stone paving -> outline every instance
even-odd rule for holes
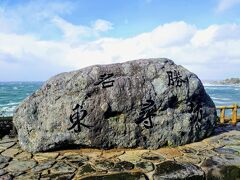
[[[230,126],[216,128],[216,134],[211,137],[198,142],[178,147],[167,147],[156,150],[134,149],[116,149],[110,150],[88,149],[80,149],[62,150],[50,152],[32,154],[21,150],[16,138],[3,137],[0,141],[0,179],[26,179],[39,179],[43,180],[52,179],[137,179],[202,179],[210,178],[227,179],[240,179],[240,132],[238,126],[234,128]]]

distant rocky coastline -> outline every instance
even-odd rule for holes
[[[204,85],[209,85],[207,84],[214,85],[236,85],[240,86],[240,78],[226,78],[228,79],[220,80],[204,80],[202,81]]]
[[[228,78],[228,79],[217,81],[212,82],[215,84],[232,85],[240,85],[240,78]]]

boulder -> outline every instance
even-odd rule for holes
[[[210,135],[213,131],[216,121],[216,111],[215,106],[211,99],[206,93],[202,84],[198,77],[183,67],[175,64],[171,59],[145,59],[107,65],[96,65],[88,67],[75,71],[62,73],[53,77],[43,84],[42,87],[22,102],[17,109],[13,119],[14,124],[18,132],[19,143],[23,149],[32,152],[45,151],[58,148],[66,148],[76,144],[81,147],[108,148],[133,148],[138,147],[152,149],[156,149],[162,146],[176,146],[200,140]]]

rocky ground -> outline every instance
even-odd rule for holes
[[[3,137],[0,142],[0,179],[89,179],[166,179],[183,178],[198,179],[206,179],[206,177],[215,177],[221,179],[235,179],[240,178],[240,131],[238,126],[234,128],[230,126],[226,126],[217,128],[215,135],[202,141],[174,148],[170,147],[162,148],[157,150],[129,149],[99,150],[98,149],[62,150],[51,152],[32,154],[21,150],[16,138]]]

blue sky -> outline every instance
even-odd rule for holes
[[[239,67],[240,63],[240,0],[210,0],[206,1],[192,0],[93,0],[78,0],[73,1],[61,0],[54,0],[50,1],[42,0],[27,1],[21,0],[0,0],[0,81],[32,81],[37,80],[44,81],[54,75],[64,71],[69,71],[95,64],[105,64],[141,58],[166,57],[171,59],[195,73],[202,79],[222,79],[230,77],[240,77]]]

